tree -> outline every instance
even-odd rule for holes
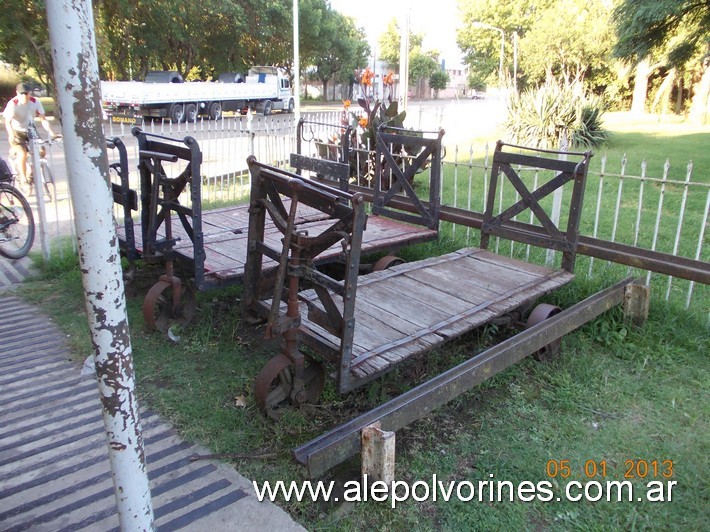
[[[439,91],[446,89],[448,82],[449,84],[450,78],[448,72],[443,70],[439,70],[431,74],[429,81],[429,87],[434,90],[435,98],[438,98]]]
[[[423,39],[423,34],[415,34],[410,32],[409,47],[409,75],[408,79],[409,85],[414,85],[418,83],[420,79],[426,79],[436,71],[438,67],[438,51],[432,50],[423,51],[422,47]],[[399,27],[396,19],[392,19],[389,24],[386,31],[381,35],[379,40],[380,50],[379,58],[394,68],[399,68],[399,64],[401,40]]]
[[[369,49],[366,44],[363,30],[356,27],[352,18],[343,16],[339,13],[328,8],[322,22],[320,49],[315,55],[313,63],[316,78],[322,83],[323,96],[327,101],[327,90],[329,82],[343,73],[352,73],[354,69],[364,66]]]
[[[457,43],[464,55],[464,60],[469,67],[470,79],[479,86],[483,83],[497,84],[499,64],[501,36],[498,31],[482,26],[481,23],[501,29],[509,40],[515,31],[521,39],[549,5],[553,4],[555,0],[517,0],[513,2],[506,0],[460,0],[459,5],[463,23],[457,31]],[[513,46],[507,45],[505,49],[504,65],[512,65]]]
[[[222,71],[242,70],[251,63],[246,60],[252,52],[250,45],[253,41],[247,30],[256,30],[263,15],[254,14],[258,7],[255,2],[238,2],[234,0],[205,0],[197,5],[176,0],[155,0],[149,3],[140,3],[124,0],[95,0],[95,10],[100,70],[103,77],[113,79],[142,79],[150,69],[177,70],[186,78],[206,78]],[[254,24],[247,26],[246,21],[248,16],[253,16]],[[270,14],[268,4],[262,11]]]
[[[568,83],[575,79],[583,80],[603,71],[606,77],[614,38],[611,28],[612,9],[608,2],[601,0],[575,0],[577,1],[557,2],[542,10],[519,41],[520,55],[520,65],[529,80],[537,83],[552,77],[558,77]]]
[[[3,4],[6,15],[0,18],[0,56],[7,62],[13,65],[22,72],[34,71],[43,83],[49,88],[53,85],[53,73],[51,51],[49,40],[45,5],[44,1],[35,1],[5,0]]]
[[[708,111],[708,97],[710,93],[710,51],[708,35],[710,35],[710,4],[705,0],[657,0],[653,3],[642,0],[622,0],[615,12],[616,28],[618,41],[614,48],[615,53],[618,57],[641,64],[654,54],[666,56],[669,66],[683,69],[691,72],[693,97],[689,114],[691,121],[702,124],[706,123]]]

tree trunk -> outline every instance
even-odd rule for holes
[[[639,62],[636,67],[634,79],[634,86],[632,103],[631,108],[631,113],[641,113],[644,111],[648,88],[648,79],[652,71],[648,58],[646,58]]]
[[[703,72],[700,79],[693,87],[693,96],[689,113],[689,119],[691,123],[698,125],[704,125],[707,123],[710,91],[710,70],[707,59],[703,65]]]
[[[676,102],[675,105],[675,114],[681,114],[683,98],[684,84],[683,76],[682,75],[678,77]]]
[[[667,114],[667,111],[670,95],[676,75],[676,69],[674,68],[669,70],[666,76],[663,80],[655,96],[651,106],[651,112],[655,114],[660,103],[660,112],[662,115]]]
[[[327,81],[323,81],[322,83],[323,87],[322,95],[323,99],[323,101],[328,101],[328,96],[327,91],[328,83]]]

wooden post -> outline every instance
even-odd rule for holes
[[[381,428],[381,421],[377,422],[364,428],[361,433],[362,455],[362,461],[361,472],[363,476],[367,475],[369,479],[382,481],[389,485],[394,481],[395,457],[395,432],[391,431],[383,431]]]
[[[648,317],[649,308],[650,286],[636,282],[628,285],[625,289],[625,294],[623,304],[623,309],[626,321],[631,323],[636,326],[642,326]]]

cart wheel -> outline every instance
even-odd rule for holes
[[[256,401],[261,411],[271,419],[278,420],[283,412],[283,407],[291,398],[293,387],[294,370],[292,361],[285,354],[278,354],[269,360],[256,377],[254,387]],[[297,403],[317,403],[323,390],[325,377],[322,366],[310,357],[305,355],[304,388],[299,397],[294,398]]]
[[[549,304],[538,304],[530,314],[527,321],[526,328],[529,328],[561,312],[559,307]],[[551,360],[560,354],[562,338],[557,338],[533,354],[533,356],[537,361],[546,362]]]
[[[373,267],[373,271],[382,271],[390,268],[397,265],[405,263],[405,260],[399,257],[391,255],[388,255],[381,258],[375,263]]]
[[[194,291],[188,285],[182,285],[180,301],[174,302],[172,284],[161,280],[152,286],[146,295],[143,306],[143,314],[146,324],[154,330],[166,333],[172,322],[182,325],[187,325],[194,317],[196,305]]]

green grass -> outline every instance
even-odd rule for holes
[[[682,310],[654,301],[649,322],[642,330],[627,329],[617,311],[610,312],[565,338],[563,357],[545,365],[527,359],[398,433],[397,478],[410,481],[427,480],[435,473],[440,480],[487,480],[489,475],[514,482],[544,480],[547,460],[568,460],[575,466],[574,479],[583,480],[582,468],[587,459],[608,462],[607,480],[623,480],[625,459],[673,460],[679,486],[673,503],[498,503],[402,503],[394,513],[384,504],[359,504],[338,508],[309,503],[283,505],[309,529],[419,529],[538,528],[649,528],[657,526],[700,529],[705,521],[701,511],[707,501],[708,408],[707,393],[709,378],[707,358],[710,340],[705,323]],[[496,341],[500,334],[493,328],[480,330],[349,395],[339,396],[329,381],[322,405],[293,411],[278,423],[267,421],[257,412],[250,392],[254,376],[276,349],[260,340],[261,330],[249,329],[239,321],[238,290],[201,294],[199,322],[185,331],[179,346],[143,330],[139,296],[128,300],[140,400],[173,422],[186,439],[202,442],[214,453],[278,453],[275,460],[233,460],[239,472],[258,480],[303,479],[305,472],[290,462],[289,449],[404,391],[408,386],[464,360],[484,344]],[[79,273],[63,265],[23,289],[24,296],[56,316],[81,360],[90,350],[81,304]],[[607,284],[604,279],[577,282],[555,294],[551,301],[567,306]],[[352,462],[326,480],[352,471]],[[238,397],[246,397],[247,407],[236,406]],[[145,282],[157,272],[143,271]]]
[[[707,294],[687,312],[674,297],[667,304],[656,289],[647,325],[640,329],[628,328],[616,308],[566,337],[562,356],[548,364],[526,359],[397,433],[397,478],[404,481],[430,480],[433,473],[443,482],[488,480],[545,481],[548,460],[570,460],[575,480],[584,481],[583,466],[587,460],[607,463],[606,480],[623,481],[625,460],[673,460],[676,485],[673,502],[529,502],[405,502],[392,511],[386,502],[336,505],[280,502],[285,509],[310,530],[452,530],[523,529],[527,530],[612,529],[704,529],[708,516],[709,371],[710,333],[707,322]],[[263,328],[251,328],[240,321],[238,288],[199,294],[197,323],[183,331],[180,345],[144,330],[140,308],[142,296],[160,272],[142,265],[127,300],[140,400],[173,422],[184,437],[205,444],[213,453],[276,454],[276,458],[230,460],[243,475],[258,480],[305,479],[305,471],[291,462],[290,449],[455,365],[510,333],[486,326],[345,396],[338,395],[332,381],[327,381],[322,404],[290,411],[278,424],[264,419],[258,412],[252,396],[253,377],[275,352],[275,346],[262,340]],[[71,258],[43,265],[43,278],[23,285],[22,295],[51,313],[67,333],[78,362],[91,351],[83,309],[80,274]],[[626,267],[597,265],[591,278],[587,278],[588,260],[580,257],[577,280],[547,298],[564,308],[610,284],[611,280],[626,274]],[[409,248],[404,255],[411,260],[460,246],[466,238],[465,228],[444,227],[442,242]],[[324,479],[353,479],[358,462],[352,461],[328,474]],[[666,140],[665,147],[675,147],[675,140]]]

